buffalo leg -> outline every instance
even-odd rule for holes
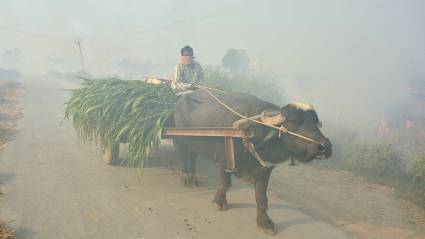
[[[198,186],[198,182],[195,176],[196,162],[196,155],[192,152],[187,149],[181,144],[177,142],[175,142],[176,152],[177,157],[181,160],[182,164],[182,171],[181,180],[183,184],[185,187],[189,187]]]
[[[197,155],[193,152],[189,150],[186,153],[187,157],[186,155],[188,170],[188,186],[191,187],[198,187],[199,185],[198,178],[197,180],[196,173],[196,165]]]
[[[227,191],[231,186],[231,174],[226,172],[225,172],[224,168],[220,170],[220,181],[218,189],[215,194],[213,202],[216,206],[218,210],[227,210],[227,204],[226,195]]]
[[[188,184],[187,178],[188,180],[188,174],[189,170],[187,154],[185,148],[180,144],[176,142],[175,147],[176,145],[176,153],[177,157],[181,160],[182,164],[181,180],[185,188],[186,187],[188,186],[187,182]]]
[[[267,214],[268,204],[267,192],[268,184],[270,176],[272,170],[271,168],[264,172],[263,175],[256,181],[255,186],[255,195],[257,207],[257,224],[260,229],[265,233],[269,235],[275,235],[275,229],[273,221],[271,220]]]

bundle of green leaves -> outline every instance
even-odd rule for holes
[[[73,125],[79,136],[86,142],[95,142],[110,147],[123,142],[129,142],[129,155],[127,163],[131,166],[138,165],[143,165],[144,160],[147,158],[152,150],[156,150],[160,144],[162,128],[168,117],[174,112],[176,105],[177,97],[169,87],[162,85],[156,85],[134,80],[130,81],[126,81],[115,78],[107,79],[84,79],[79,89],[73,91],[71,98],[66,104],[65,118],[72,120]]]

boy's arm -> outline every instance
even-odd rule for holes
[[[191,83],[194,85],[199,85],[204,79],[204,73],[203,69],[199,63],[197,63],[197,73],[198,77],[194,80],[195,81]]]
[[[190,84],[182,82],[182,78],[183,76],[180,67],[180,65],[177,65],[174,70],[173,73],[173,79],[171,83],[171,88],[175,90],[184,90],[190,87]]]

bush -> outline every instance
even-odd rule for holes
[[[400,149],[387,142],[367,142],[358,137],[355,132],[343,126],[331,125],[330,129],[326,129],[326,135],[330,136],[333,143],[333,157],[327,160],[317,161],[312,163],[313,167],[335,170],[343,170],[355,173],[355,174],[365,176],[371,182],[389,186],[395,189],[398,195],[404,198],[408,199],[425,208],[425,152],[418,154],[410,160],[409,170],[406,170],[405,163],[409,157],[401,157]]]
[[[410,168],[409,173],[413,178],[418,180],[425,181],[425,152],[424,152],[416,155],[412,161]]]
[[[402,168],[401,157],[391,144],[383,142],[377,143],[356,143],[349,145],[345,145],[342,150],[340,159],[344,168],[355,173],[367,176],[381,177],[384,176],[394,176],[401,175],[403,171]]]
[[[13,69],[0,68],[0,80],[15,80],[19,79],[21,75],[19,71],[17,69],[11,68]]]
[[[425,207],[425,152],[421,152],[421,153],[416,154],[413,158],[411,162],[408,176],[410,177],[410,182],[407,188],[408,191],[413,195],[413,199],[417,202],[422,206]]]
[[[251,94],[256,96],[263,100],[265,100],[276,104],[281,105],[287,100],[283,90],[280,86],[277,78],[266,72],[259,72],[249,71],[237,73],[233,73],[226,71],[219,67],[207,67],[205,70],[205,78],[202,84],[213,87],[217,87],[227,91],[240,92]]]
[[[5,98],[5,97],[0,95],[0,104],[3,104],[8,103],[9,100]]]
[[[7,141],[8,141],[13,134],[13,130],[4,128],[0,128],[0,141],[6,142]]]

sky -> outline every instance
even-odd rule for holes
[[[292,101],[311,102],[324,112],[325,116],[344,120],[362,114],[372,117],[360,117],[363,122],[376,121],[392,107],[406,98],[406,84],[411,78],[425,78],[425,1],[421,0],[190,0],[124,1],[101,0],[0,0],[0,53],[18,49],[22,52],[23,60],[13,61],[7,58],[0,59],[0,67],[17,67],[27,74],[41,74],[53,68],[65,71],[76,71],[80,69],[78,50],[74,42],[76,36],[83,40],[82,46],[87,68],[90,72],[101,74],[116,73],[117,62],[132,62],[136,68],[141,63],[163,64],[162,71],[153,73],[166,77],[170,75],[172,70],[167,68],[178,62],[180,48],[188,43],[193,47],[198,60],[204,65],[219,65],[228,48],[245,49],[251,58],[251,68],[259,69],[259,55],[263,56],[265,68],[281,77],[281,83]]]

